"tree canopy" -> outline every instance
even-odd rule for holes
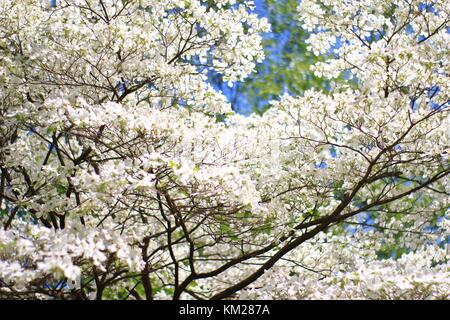
[[[262,86],[259,80],[250,85],[248,102],[261,93],[263,99],[273,99],[266,113],[247,116],[236,113],[225,95],[210,81],[212,72],[231,86],[246,79],[266,57],[261,34],[271,32],[268,20],[255,14],[254,1],[148,0],[35,0],[14,1],[0,0],[0,269],[0,299],[236,299],[240,298],[309,299],[383,298],[444,299],[450,295],[450,265],[448,259],[450,191],[450,118],[449,1],[437,0],[426,2],[411,0],[303,0],[295,5],[289,0],[286,5],[312,59],[311,73],[318,83],[313,89],[302,84],[302,75],[285,71],[287,88],[279,98],[279,87]],[[269,56],[270,65],[261,81],[270,82],[280,65]],[[282,52],[291,65],[304,58],[293,56],[285,45]]]

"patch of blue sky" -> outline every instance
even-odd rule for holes
[[[408,34],[413,34],[415,31],[411,24],[408,24],[408,26],[407,24],[405,28],[406,34],[410,35]]]
[[[228,86],[227,82],[220,80],[221,76],[214,72],[209,70],[208,75],[209,81],[216,90],[220,91],[225,95],[235,111],[245,115],[249,115],[253,112],[254,108],[261,109],[271,100],[279,98],[277,97],[269,97],[269,99],[260,99],[256,101],[257,106],[251,105],[245,95],[239,89],[243,82],[241,81],[236,81],[232,87]],[[286,53],[293,52],[293,48],[287,46],[291,34],[288,27],[283,33],[268,32],[260,35],[265,39],[276,39],[276,46],[274,46],[267,44],[264,49],[265,53],[269,54],[259,67],[262,73],[269,72],[270,68],[269,61],[272,63],[286,63],[283,60],[283,54]],[[255,0],[255,9],[253,12],[261,18],[268,18],[268,11],[263,0]],[[280,72],[274,79],[275,83],[283,85],[283,93],[291,94],[282,74]],[[257,77],[256,73],[251,73],[248,78]],[[294,19],[291,23],[295,23]]]
[[[361,223],[363,231],[370,231],[375,230],[374,223],[375,225],[375,221],[373,218],[372,214],[364,212],[359,216],[358,222]]]
[[[351,235],[357,232],[358,231],[358,227],[355,225],[349,224],[345,224],[344,229],[345,232],[349,235]]]
[[[332,146],[329,150],[332,157],[335,158],[337,155],[337,151],[336,147]]]
[[[435,4],[431,2],[421,2],[418,7],[420,11],[423,11],[433,13],[437,12],[436,7],[435,9]]]
[[[367,36],[365,36],[365,41],[369,43],[370,43],[381,40],[386,34],[387,33],[383,30],[374,30],[369,32],[371,33]]]
[[[44,285],[44,287],[48,289],[52,289],[57,290],[64,289],[68,288],[67,281],[64,279],[60,280],[58,280],[55,284],[48,282],[47,281]]]
[[[426,36],[424,35],[420,35],[417,37],[417,41],[420,42],[425,40],[426,38]]]
[[[328,167],[327,163],[323,161],[315,163],[314,167],[318,169],[324,169]]]

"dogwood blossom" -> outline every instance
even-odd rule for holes
[[[208,83],[207,72],[216,72],[231,85],[247,77],[264,57],[259,33],[271,30],[266,21],[255,14],[253,1],[148,0],[58,0],[54,6],[43,0],[0,1],[0,125],[0,297],[13,298],[103,299],[258,298],[387,298],[448,298],[449,171],[449,68],[448,27],[450,8],[446,1],[365,1],[303,0],[299,6],[300,25],[311,32],[310,50],[327,58],[314,66],[312,72],[329,79],[342,77],[348,80],[333,84],[329,94],[311,89],[299,98],[284,94],[263,116],[234,114],[225,96]]]

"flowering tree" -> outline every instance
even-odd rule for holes
[[[45,0],[0,1],[0,125],[0,223],[0,298],[116,299],[191,298],[199,299],[262,298],[447,298],[450,293],[450,267],[446,253],[449,227],[449,78],[450,2],[441,0],[424,3],[414,0],[303,0],[299,6],[300,25],[311,33],[309,50],[328,59],[313,66],[315,75],[330,79],[344,75],[349,81],[335,86],[331,94],[310,90],[300,97],[283,96],[262,116],[244,117],[233,113],[224,96],[209,85],[205,73],[212,69],[230,83],[244,79],[263,58],[259,32],[270,30],[265,20],[252,13],[252,1],[216,0],[59,0],[53,7]],[[399,256],[390,253],[395,247]]]

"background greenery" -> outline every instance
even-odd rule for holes
[[[234,110],[244,114],[248,114],[253,112],[262,113],[268,108],[268,102],[275,99],[285,92],[295,95],[299,95],[305,90],[312,87],[326,89],[328,86],[326,82],[314,76],[308,68],[318,59],[306,50],[307,45],[305,41],[308,34],[298,26],[298,0],[256,0],[256,14],[267,18],[272,27],[272,31],[262,35],[266,58],[263,63],[257,65],[256,71],[243,82],[239,82],[229,89],[227,82],[223,82],[220,76],[215,74],[210,76],[211,82],[227,96]]]

